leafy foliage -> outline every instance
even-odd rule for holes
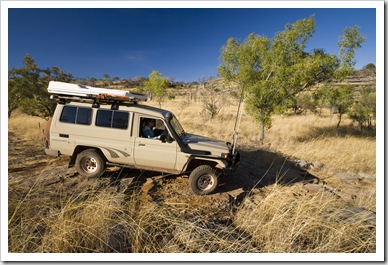
[[[372,63],[371,63],[367,64],[367,65],[363,67],[363,70],[367,72],[368,73],[375,75],[376,73],[376,66]]]
[[[271,127],[271,116],[277,112],[283,112],[291,107],[298,109],[298,94],[317,83],[330,81],[334,76],[342,80],[353,70],[355,52],[365,40],[359,32],[358,27],[346,28],[339,43],[340,51],[340,58],[334,55],[327,54],[321,49],[316,49],[309,53],[305,51],[307,41],[311,39],[315,30],[314,16],[296,21],[294,24],[286,24],[284,30],[278,33],[271,39],[251,33],[242,43],[232,38],[228,39],[226,45],[222,47],[220,61],[219,74],[227,80],[237,82],[244,97],[246,96],[247,106],[247,111],[254,117],[261,127],[260,140],[264,140],[264,126]],[[334,99],[344,101],[345,91],[333,91],[330,95],[330,101],[339,108],[340,118],[347,109],[343,102],[334,104]],[[313,108],[314,99],[309,102],[309,108]]]
[[[308,110],[312,111],[312,112],[316,113],[317,105],[317,103],[314,98],[312,93],[307,92],[303,92],[301,93],[300,93],[295,97],[296,101],[296,106],[294,109],[294,113],[299,113],[301,112],[306,114]]]
[[[305,53],[306,42],[311,38],[315,30],[315,24],[313,16],[306,19],[299,20],[293,24],[287,24],[284,30],[276,34],[273,39],[257,35],[250,34],[242,44],[233,39],[229,39],[226,45],[222,48],[221,63],[219,70],[220,75],[224,77],[228,80],[233,80],[239,83],[243,94],[247,96],[247,110],[260,123],[261,131],[260,140],[264,140],[264,126],[271,126],[271,115],[277,112],[281,112],[285,110],[295,103],[297,94],[316,83],[328,79],[339,64],[339,60],[335,56],[326,54],[321,50],[315,50],[311,53]]]
[[[337,124],[338,129],[342,120],[342,116],[349,110],[354,101],[354,91],[352,87],[346,86],[340,86],[337,88],[329,89],[326,94],[329,103],[331,108],[333,108],[338,114],[338,116],[339,120]]]
[[[365,128],[372,129],[372,119],[376,119],[376,91],[375,87],[369,87],[363,89],[359,98],[353,105],[349,112],[349,117],[358,123],[361,131]]]
[[[155,98],[158,103],[160,108],[163,101],[168,97],[167,88],[169,83],[169,79],[165,77],[164,77],[160,72],[153,70],[149,76],[149,80],[144,83],[146,89],[149,95],[150,100],[151,99]]]
[[[341,63],[341,67],[336,71],[336,78],[341,81],[353,71],[353,68],[356,63],[354,59],[355,53],[357,49],[361,48],[361,44],[367,39],[359,33],[359,28],[357,25],[351,28],[346,27],[343,32],[340,36],[340,40],[338,43]]]
[[[73,81],[73,76],[55,66],[44,69],[38,68],[34,60],[30,55],[26,55],[24,59],[24,68],[12,68],[9,72],[9,79],[8,110],[8,116],[11,116],[12,111],[19,107],[23,112],[34,116],[47,117],[52,116],[55,108],[55,102],[50,101],[47,89],[48,84],[50,80],[69,82]]]

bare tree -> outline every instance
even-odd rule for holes
[[[210,118],[212,119],[219,113],[222,108],[227,102],[227,97],[230,91],[225,86],[218,84],[216,79],[211,77],[207,79],[201,79],[200,82],[201,83],[199,91],[199,97],[204,105],[204,110],[210,114]]]

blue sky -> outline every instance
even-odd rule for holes
[[[76,77],[89,77],[102,78],[105,73],[111,77],[130,78],[137,76],[148,76],[154,69],[177,81],[197,81],[203,77],[217,76],[217,68],[219,64],[220,49],[230,37],[243,40],[250,32],[272,38],[278,32],[284,29],[284,25],[314,15],[316,24],[316,32],[308,44],[306,51],[322,47],[327,53],[338,54],[338,40],[345,27],[359,26],[361,33],[368,39],[356,53],[357,70],[369,63],[376,63],[376,10],[372,8],[233,8],[226,9],[218,8],[122,8],[105,9],[45,8],[8,8],[8,68],[23,67],[23,59],[26,54],[30,54],[40,68],[56,66]]]

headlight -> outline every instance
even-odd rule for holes
[[[222,158],[227,159],[230,157],[230,153],[222,153],[221,156]]]

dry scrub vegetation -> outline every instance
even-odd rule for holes
[[[280,252],[301,253],[344,253],[363,252],[374,253],[376,249],[376,188],[375,184],[376,164],[376,144],[374,135],[358,134],[348,119],[339,131],[335,131],[336,117],[327,114],[320,117],[311,114],[298,116],[287,115],[274,117],[273,126],[267,130],[265,143],[258,143],[258,127],[249,116],[243,116],[238,143],[242,156],[242,163],[234,176],[224,178],[219,188],[212,196],[195,196],[189,191],[187,178],[180,176],[162,176],[149,172],[111,168],[101,179],[83,179],[72,169],[67,168],[68,157],[50,158],[45,155],[40,144],[40,126],[44,120],[17,113],[9,119],[8,232],[8,252],[58,252],[62,253],[95,252],[167,252],[276,253]],[[201,103],[176,99],[165,103],[161,106],[175,113],[186,131],[227,141],[231,140],[237,107],[232,101],[212,120],[202,110]],[[303,160],[305,166],[295,166]]]

